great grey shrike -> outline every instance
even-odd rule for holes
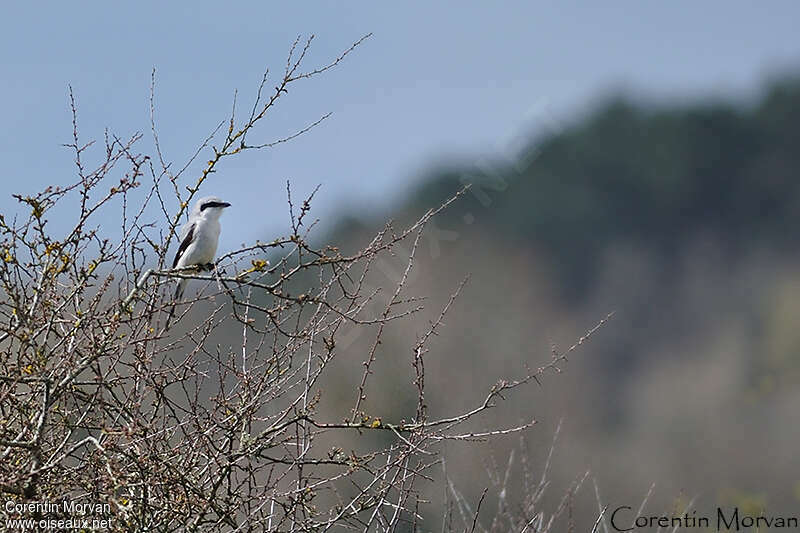
[[[181,242],[172,265],[172,269],[179,269],[193,266],[204,267],[213,263],[217,248],[221,228],[219,219],[224,209],[231,205],[215,196],[208,196],[198,200],[191,211],[187,223],[181,228],[180,235]],[[175,303],[181,299],[189,279],[178,279],[174,297]],[[167,320],[167,328],[174,313],[175,306],[174,303]]]

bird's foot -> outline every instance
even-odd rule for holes
[[[207,264],[201,265],[201,269],[203,270],[210,271],[214,271],[215,269],[215,264],[213,263],[205,263]]]

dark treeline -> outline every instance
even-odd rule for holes
[[[453,168],[432,175],[408,202],[414,206],[433,205],[468,181],[480,190],[449,210],[443,217],[459,224],[468,213],[503,239],[544,250],[559,273],[567,295],[576,296],[591,282],[598,253],[619,241],[647,247],[669,259],[681,245],[701,233],[716,240],[733,257],[754,246],[798,249],[797,229],[800,225],[800,78],[787,77],[771,84],[755,105],[737,105],[723,101],[707,101],[694,105],[650,109],[618,96],[560,133],[539,139],[523,153],[535,155],[527,167],[492,165],[491,171],[474,167]]]

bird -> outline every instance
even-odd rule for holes
[[[207,196],[198,200],[191,211],[187,223],[181,228],[180,235],[181,242],[172,264],[172,269],[181,269],[194,266],[200,268],[212,269],[221,229],[219,219],[225,209],[231,205],[215,196]],[[178,279],[174,295],[174,301],[166,322],[167,329],[175,311],[175,306],[182,297],[189,279],[183,278]]]

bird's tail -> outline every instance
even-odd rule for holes
[[[177,282],[173,300],[174,300],[165,324],[165,330],[169,329],[171,321],[174,316],[177,303],[182,299],[186,286],[189,280],[187,279],[179,279]]]

